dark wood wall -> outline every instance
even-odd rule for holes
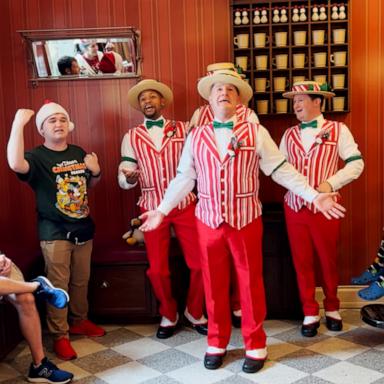
[[[143,75],[164,81],[173,88],[176,101],[166,114],[186,121],[201,102],[196,91],[196,80],[205,73],[206,64],[216,61],[228,61],[231,56],[229,0],[1,0],[0,5],[0,32],[2,39],[0,70],[0,144],[3,149],[0,160],[0,250],[3,243],[21,243],[37,245],[33,195],[27,186],[19,182],[7,167],[5,153],[11,123],[16,109],[22,107],[38,109],[46,97],[67,107],[76,126],[71,141],[99,154],[103,172],[102,181],[91,194],[92,211],[97,223],[97,242],[119,242],[129,220],[136,212],[137,191],[127,192],[119,189],[116,179],[116,170],[119,162],[120,142],[125,131],[142,118],[126,104],[126,93],[135,80],[115,80],[71,81],[40,83],[36,89],[29,85],[26,64],[26,50],[16,30],[25,29],[43,29],[134,26],[142,31]],[[357,273],[375,254],[383,223],[383,98],[383,7],[380,0],[351,0],[351,114],[338,116],[349,125],[359,143],[366,161],[366,170],[363,176],[343,192],[343,201],[348,209],[348,217],[343,221],[342,243],[340,248],[342,283],[347,285],[351,274]],[[279,139],[285,127],[294,122],[294,118],[270,118],[261,120],[270,130],[274,138]],[[283,191],[269,180],[263,178],[261,199],[266,202],[281,201]],[[26,146],[31,147],[41,142],[33,123],[26,127]]]

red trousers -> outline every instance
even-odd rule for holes
[[[197,219],[197,225],[202,255],[202,267],[208,317],[208,345],[220,348],[226,348],[229,342],[231,330],[230,285],[232,264],[235,269],[238,281],[242,314],[242,332],[246,350],[264,348],[266,344],[266,336],[262,326],[266,313],[265,295],[262,274],[262,222],[259,218],[240,230],[234,228],[225,223],[221,224],[219,228],[212,229]]]
[[[286,222],[289,238],[291,251],[296,272],[299,291],[302,304],[303,310],[305,316],[315,316],[319,314],[319,305],[315,299],[316,278],[315,273],[315,252],[319,260],[320,268],[321,285],[323,289],[325,297],[324,302],[324,307],[326,311],[334,311],[339,309],[339,300],[337,297],[338,275],[337,254],[337,247],[340,231],[340,220],[337,219],[327,220],[321,212],[315,214],[305,207],[298,212],[293,211],[287,204],[284,205]]]
[[[177,309],[177,304],[172,295],[169,264],[170,227],[172,225],[181,246],[186,263],[190,270],[190,284],[187,299],[187,305],[188,311],[194,318],[198,319],[203,315],[204,293],[201,269],[201,258],[199,248],[196,243],[197,236],[195,210],[195,204],[192,203],[183,210],[173,209],[165,218],[162,223],[156,230],[144,233],[145,242],[149,264],[149,268],[147,274],[151,282],[155,295],[158,300],[160,305],[159,310],[160,314],[172,321],[176,321]]]

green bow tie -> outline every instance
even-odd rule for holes
[[[145,124],[147,129],[151,129],[154,125],[155,126],[162,128],[164,124],[164,120],[160,119],[162,120],[146,120],[146,122]]]
[[[317,120],[313,120],[313,121],[306,123],[301,123],[300,126],[301,129],[310,128],[317,128]]]
[[[213,121],[213,126],[215,129],[220,128],[224,128],[232,130],[234,125],[233,121],[230,121],[223,123],[215,121]]]

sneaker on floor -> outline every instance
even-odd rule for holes
[[[76,359],[77,355],[70,342],[68,338],[64,337],[62,337],[54,341],[53,349],[57,356],[59,358],[63,360],[69,360]]]
[[[105,330],[90,321],[86,319],[78,322],[70,326],[69,331],[72,334],[80,335],[84,335],[90,337],[100,337],[105,335]]]
[[[372,283],[370,286],[359,291],[358,292],[359,297],[365,300],[369,301],[376,300],[384,296],[384,280],[380,277],[379,280]]]
[[[59,309],[65,308],[69,301],[69,297],[67,293],[63,289],[54,287],[50,281],[46,278],[42,276],[39,276],[32,280],[32,282],[38,282],[40,285],[34,293],[39,297],[43,297],[50,304],[55,307]]]
[[[366,270],[360,275],[357,277],[353,277],[350,282],[354,285],[362,285],[369,284],[377,280],[378,277],[384,274],[384,267],[380,266],[379,264],[375,262]]]
[[[69,372],[59,369],[56,365],[51,362],[45,357],[39,366],[35,368],[33,364],[31,364],[28,375],[27,379],[29,382],[40,383],[56,383],[63,384],[68,383],[73,379],[73,374]]]

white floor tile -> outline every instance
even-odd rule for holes
[[[197,358],[203,359],[202,358],[204,357],[207,347],[207,342],[205,338],[203,338],[196,340],[176,347],[174,348],[189,354]]]
[[[379,372],[364,368],[364,367],[354,365],[348,362],[341,362],[326,368],[315,373],[313,373],[313,377],[314,376],[327,380],[335,384],[368,384],[372,383],[377,380],[384,377],[384,375]]]
[[[134,361],[114,368],[106,371],[95,374],[95,375],[109,384],[138,384],[144,381],[152,379],[156,377],[161,376],[161,373]]]
[[[297,324],[294,324],[278,320],[266,320],[264,323],[264,328],[267,335],[268,336],[272,336],[290,329],[297,327]]]
[[[184,384],[211,384],[227,378],[233,375],[233,372],[231,372],[222,368],[215,370],[209,370],[205,368],[202,361],[167,373],[167,376],[171,377],[179,381]]]
[[[262,370],[254,374],[248,374],[243,372],[238,375],[259,384],[289,384],[299,380],[309,375],[308,374],[298,370],[276,362],[267,361]]]
[[[171,348],[166,345],[156,341],[149,338],[141,338],[141,339],[126,343],[112,348],[113,350],[134,360],[138,360],[139,359],[165,350]]]

